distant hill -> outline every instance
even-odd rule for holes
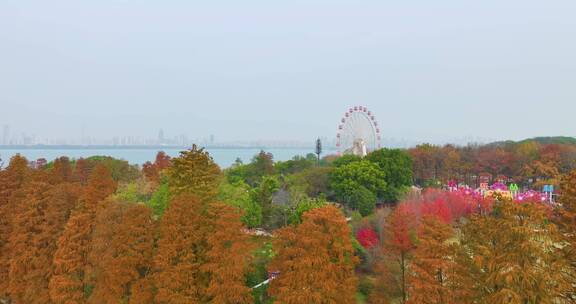
[[[537,137],[529,139],[524,140],[519,142],[520,143],[528,142],[532,141],[537,142],[541,144],[567,144],[576,145],[576,138],[572,137],[560,136],[556,136],[558,137]]]
[[[561,144],[576,145],[576,138],[572,137],[562,136],[556,136],[554,137],[537,137],[526,139],[519,141],[511,141],[511,140],[495,142],[486,145],[491,146],[504,146],[509,145],[520,144],[528,142],[536,142],[543,145],[552,144]]]

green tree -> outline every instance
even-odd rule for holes
[[[357,162],[362,160],[363,159],[359,156],[352,154],[346,154],[340,157],[339,157],[332,162],[332,165],[335,167],[341,167],[349,164],[353,162]]]
[[[326,205],[326,202],[322,200],[305,197],[297,202],[289,218],[289,224],[298,224],[302,222],[302,218],[303,214],[313,209],[322,207]]]
[[[127,161],[113,158],[108,156],[94,156],[87,158],[87,159],[92,169],[99,164],[106,166],[111,172],[112,178],[117,182],[130,182],[135,180],[140,177],[140,173],[136,165],[130,165]]]
[[[398,200],[400,195],[410,186],[412,185],[413,174],[412,173],[412,160],[409,154],[399,149],[384,149],[386,148],[374,151],[367,155],[365,159],[378,165],[380,169],[384,172],[387,186],[381,197],[386,201],[394,202]]]
[[[368,196],[364,190],[359,190],[361,187],[367,190],[377,197],[385,192],[387,185],[385,179],[385,173],[381,170],[377,164],[364,160],[350,163],[334,169],[330,175],[330,184],[335,193],[338,200],[344,203],[354,210],[360,207],[356,200],[360,197],[363,199],[363,208],[366,209]]]
[[[284,174],[284,175],[297,173],[309,168],[314,167],[317,161],[315,154],[310,154],[305,157],[297,156],[294,157],[290,160],[282,162],[277,162],[274,167],[275,167],[275,171],[279,174]]]
[[[160,185],[152,195],[152,196],[148,202],[148,204],[153,211],[154,216],[161,217],[168,206],[170,198],[170,193],[168,184],[165,183]]]
[[[329,197],[332,195],[330,187],[329,178],[330,173],[333,168],[329,167],[312,167],[303,171],[287,176],[288,183],[291,188],[296,187],[302,187],[304,192],[309,196],[313,198],[318,198],[321,196]]]
[[[358,210],[362,216],[366,216],[371,215],[375,207],[377,198],[374,194],[363,186],[360,186],[351,190],[349,193],[350,196],[347,199],[350,204],[355,204],[353,208]]]
[[[279,190],[280,184],[277,178],[270,176],[265,176],[262,180],[258,187],[252,190],[251,195],[253,201],[260,205],[261,209],[262,217],[262,226],[268,229],[272,228],[273,223],[274,207],[272,202],[274,193]]]
[[[250,188],[244,181],[237,181],[233,183],[226,181],[220,185],[218,199],[230,205],[237,207],[243,211],[241,218],[243,223],[250,228],[260,227],[262,220],[262,207],[251,197]]]

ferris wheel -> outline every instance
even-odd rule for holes
[[[365,107],[361,106],[355,106],[347,111],[342,118],[338,127],[337,140],[337,148],[340,154],[352,154],[360,156],[364,156],[371,152],[380,148],[380,131],[375,117],[373,113]]]

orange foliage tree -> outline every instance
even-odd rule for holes
[[[91,240],[95,216],[98,203],[114,192],[116,188],[116,184],[112,179],[111,174],[109,169],[102,165],[97,165],[92,172],[87,186],[82,193],[79,203],[73,211],[57,243],[57,248],[53,260],[54,274],[50,280],[49,287],[51,300],[55,303],[82,303],[85,299],[86,286],[84,276],[87,265],[87,255]]]
[[[573,287],[576,286],[576,170],[574,170],[563,177],[561,181],[560,197],[561,207],[557,209],[557,213],[556,222],[561,231],[565,245],[562,249],[563,257],[568,265],[565,269],[563,273],[569,284],[561,293],[562,297],[567,302],[570,300],[576,299],[576,289]]]
[[[22,187],[30,175],[27,160],[18,154],[12,157],[8,166],[5,170],[0,171],[0,299],[7,298],[8,294],[9,272],[11,252],[11,245],[9,244],[12,228],[12,220],[14,216],[17,205],[13,197],[16,192]]]
[[[561,237],[556,226],[549,219],[550,210],[544,205],[537,203],[516,203],[504,201],[496,204],[491,215],[476,215],[463,227],[462,244],[463,248],[462,265],[467,268],[468,275],[473,281],[472,289],[476,301],[480,303],[557,303],[567,283],[563,273],[567,267],[560,258],[561,250],[557,244],[561,244]]]
[[[208,278],[199,268],[205,261],[206,247],[203,236],[206,228],[206,219],[203,215],[204,211],[204,205],[199,199],[190,194],[182,194],[173,199],[162,217],[159,229],[160,233],[157,252],[154,259],[155,274],[153,279],[156,285],[155,303],[199,303],[205,295],[205,288]]]
[[[93,265],[92,278],[94,289],[87,303],[117,303],[126,302],[132,294],[133,284],[137,283],[147,275],[151,269],[154,241],[154,225],[150,209],[142,204],[124,203],[107,200],[106,205],[98,213],[94,230],[92,250],[88,257],[91,265]],[[145,291],[138,289],[139,296]]]
[[[269,292],[279,303],[291,304],[310,303],[355,303],[355,297],[357,280],[355,276],[354,269],[357,262],[351,242],[351,231],[341,211],[332,205],[311,210],[304,214],[302,223],[297,226],[285,227],[278,232],[273,244],[277,253],[268,269],[279,272],[278,278],[272,280]]]
[[[81,158],[77,160],[76,159],[75,166],[73,172],[73,177],[74,181],[79,182],[83,185],[87,183],[90,175],[91,170],[91,166],[88,160],[84,159],[85,158]]]
[[[461,278],[457,277],[457,265],[455,261],[456,244],[448,242],[454,236],[454,232],[450,226],[434,216],[424,216],[420,224],[418,236],[417,248],[414,251],[408,279],[409,293],[409,298],[408,303],[420,304],[441,304],[466,303],[463,293],[467,287],[461,285]]]
[[[9,288],[11,298],[14,303],[49,303],[48,281],[51,275],[52,258],[56,249],[56,242],[63,230],[70,212],[76,204],[78,197],[78,188],[73,185],[66,183],[54,186],[43,183],[33,183],[25,187],[26,193],[24,199],[20,201],[19,209],[16,213],[14,221],[12,236],[10,241],[13,253],[11,258]]]
[[[55,184],[66,182],[70,182],[73,177],[72,171],[72,167],[68,158],[66,157],[60,157],[54,161],[54,165],[51,171],[51,182]]]
[[[207,299],[211,303],[233,304],[242,303],[253,303],[251,289],[245,286],[245,277],[251,254],[250,237],[243,232],[244,227],[241,221],[237,208],[221,203],[216,203],[211,205],[208,214],[211,220],[211,230],[207,235],[207,244],[209,248],[206,254],[206,262],[200,269],[209,275],[210,279],[206,292]]]

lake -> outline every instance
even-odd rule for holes
[[[124,148],[120,148],[92,149],[88,148],[60,149],[14,149],[0,148],[0,158],[4,161],[6,165],[11,157],[18,153],[30,160],[35,160],[43,157],[49,161],[57,158],[61,156],[66,156],[70,158],[84,158],[97,155],[110,156],[119,159],[123,159],[133,164],[137,164],[141,165],[147,161],[154,161],[157,151],[162,150],[172,157],[176,157],[182,149],[170,148],[163,149],[153,148],[134,149]],[[207,150],[221,168],[226,168],[233,164],[238,157],[245,163],[249,162],[253,156],[260,152],[261,148],[211,148]],[[314,149],[286,148],[272,148],[264,150],[273,154],[275,161],[283,161],[291,159],[295,156],[304,156],[309,153],[314,153]],[[335,154],[337,151],[330,150],[323,152],[323,155]]]

